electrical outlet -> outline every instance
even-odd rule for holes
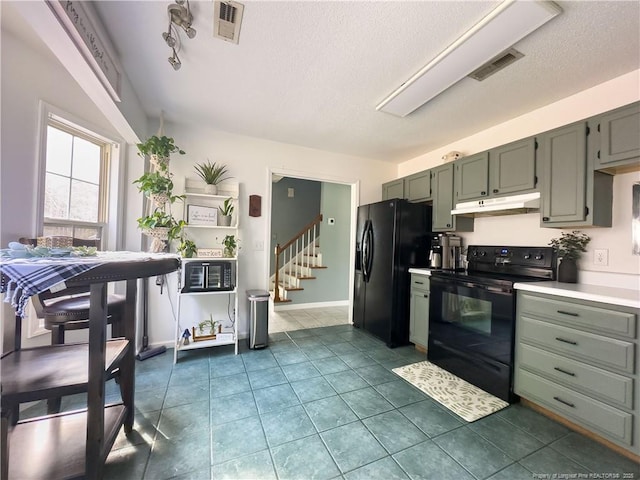
[[[594,252],[594,265],[607,266],[608,264],[608,249],[595,249]]]

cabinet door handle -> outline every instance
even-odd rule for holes
[[[481,195],[483,196],[486,195],[486,191],[481,191]]]
[[[425,283],[420,281],[415,281],[414,283],[417,284],[422,285]]]
[[[428,294],[424,294],[424,298],[428,298],[430,296]]]
[[[450,225],[449,223],[445,225],[449,228],[451,227],[451,224]]]
[[[561,338],[562,337],[555,337],[556,340],[561,342],[573,345],[577,345],[577,342]]]
[[[556,396],[554,396],[553,399],[561,403],[570,407],[575,408],[575,404],[568,402]]]
[[[557,310],[557,313],[565,315],[573,316],[575,317],[579,317],[579,314],[577,313],[560,310]]]
[[[548,222],[550,220],[549,217],[544,217],[541,219],[545,222]]]
[[[494,189],[493,192],[494,193],[499,193],[499,190],[498,189]]]
[[[570,372],[565,370],[558,367],[554,367],[554,371],[555,370],[562,373],[570,376],[575,377],[575,373]]]

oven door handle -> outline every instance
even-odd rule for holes
[[[437,278],[432,275],[431,278],[431,287],[433,287],[434,283],[438,285],[442,285],[444,289],[451,290],[451,291],[457,286],[461,286],[473,289],[480,289],[494,293],[501,294],[509,294],[513,293],[513,289],[508,287],[502,287],[490,286],[476,283],[459,279],[451,279]]]

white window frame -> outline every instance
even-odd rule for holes
[[[47,130],[50,119],[83,133],[91,137],[99,139],[110,145],[108,176],[107,180],[109,188],[108,192],[100,192],[106,198],[101,245],[102,250],[117,250],[122,248],[124,235],[125,193],[125,142],[120,138],[72,114],[40,100],[39,109],[39,118],[37,191],[37,196],[34,232],[34,237],[41,235],[45,219],[44,212],[47,139]],[[43,319],[38,319],[30,303],[28,309],[27,338],[49,333],[44,327]],[[59,222],[66,224],[82,225],[84,222],[64,221]],[[57,219],[50,219],[52,223],[58,223]]]

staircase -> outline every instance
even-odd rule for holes
[[[290,292],[305,290],[303,286],[308,280],[315,280],[314,270],[327,268],[322,264],[322,254],[319,248],[319,236],[318,227],[322,220],[322,213],[308,224],[296,235],[282,246],[278,244],[275,250],[275,273],[271,279],[271,294],[274,305],[292,302]]]

